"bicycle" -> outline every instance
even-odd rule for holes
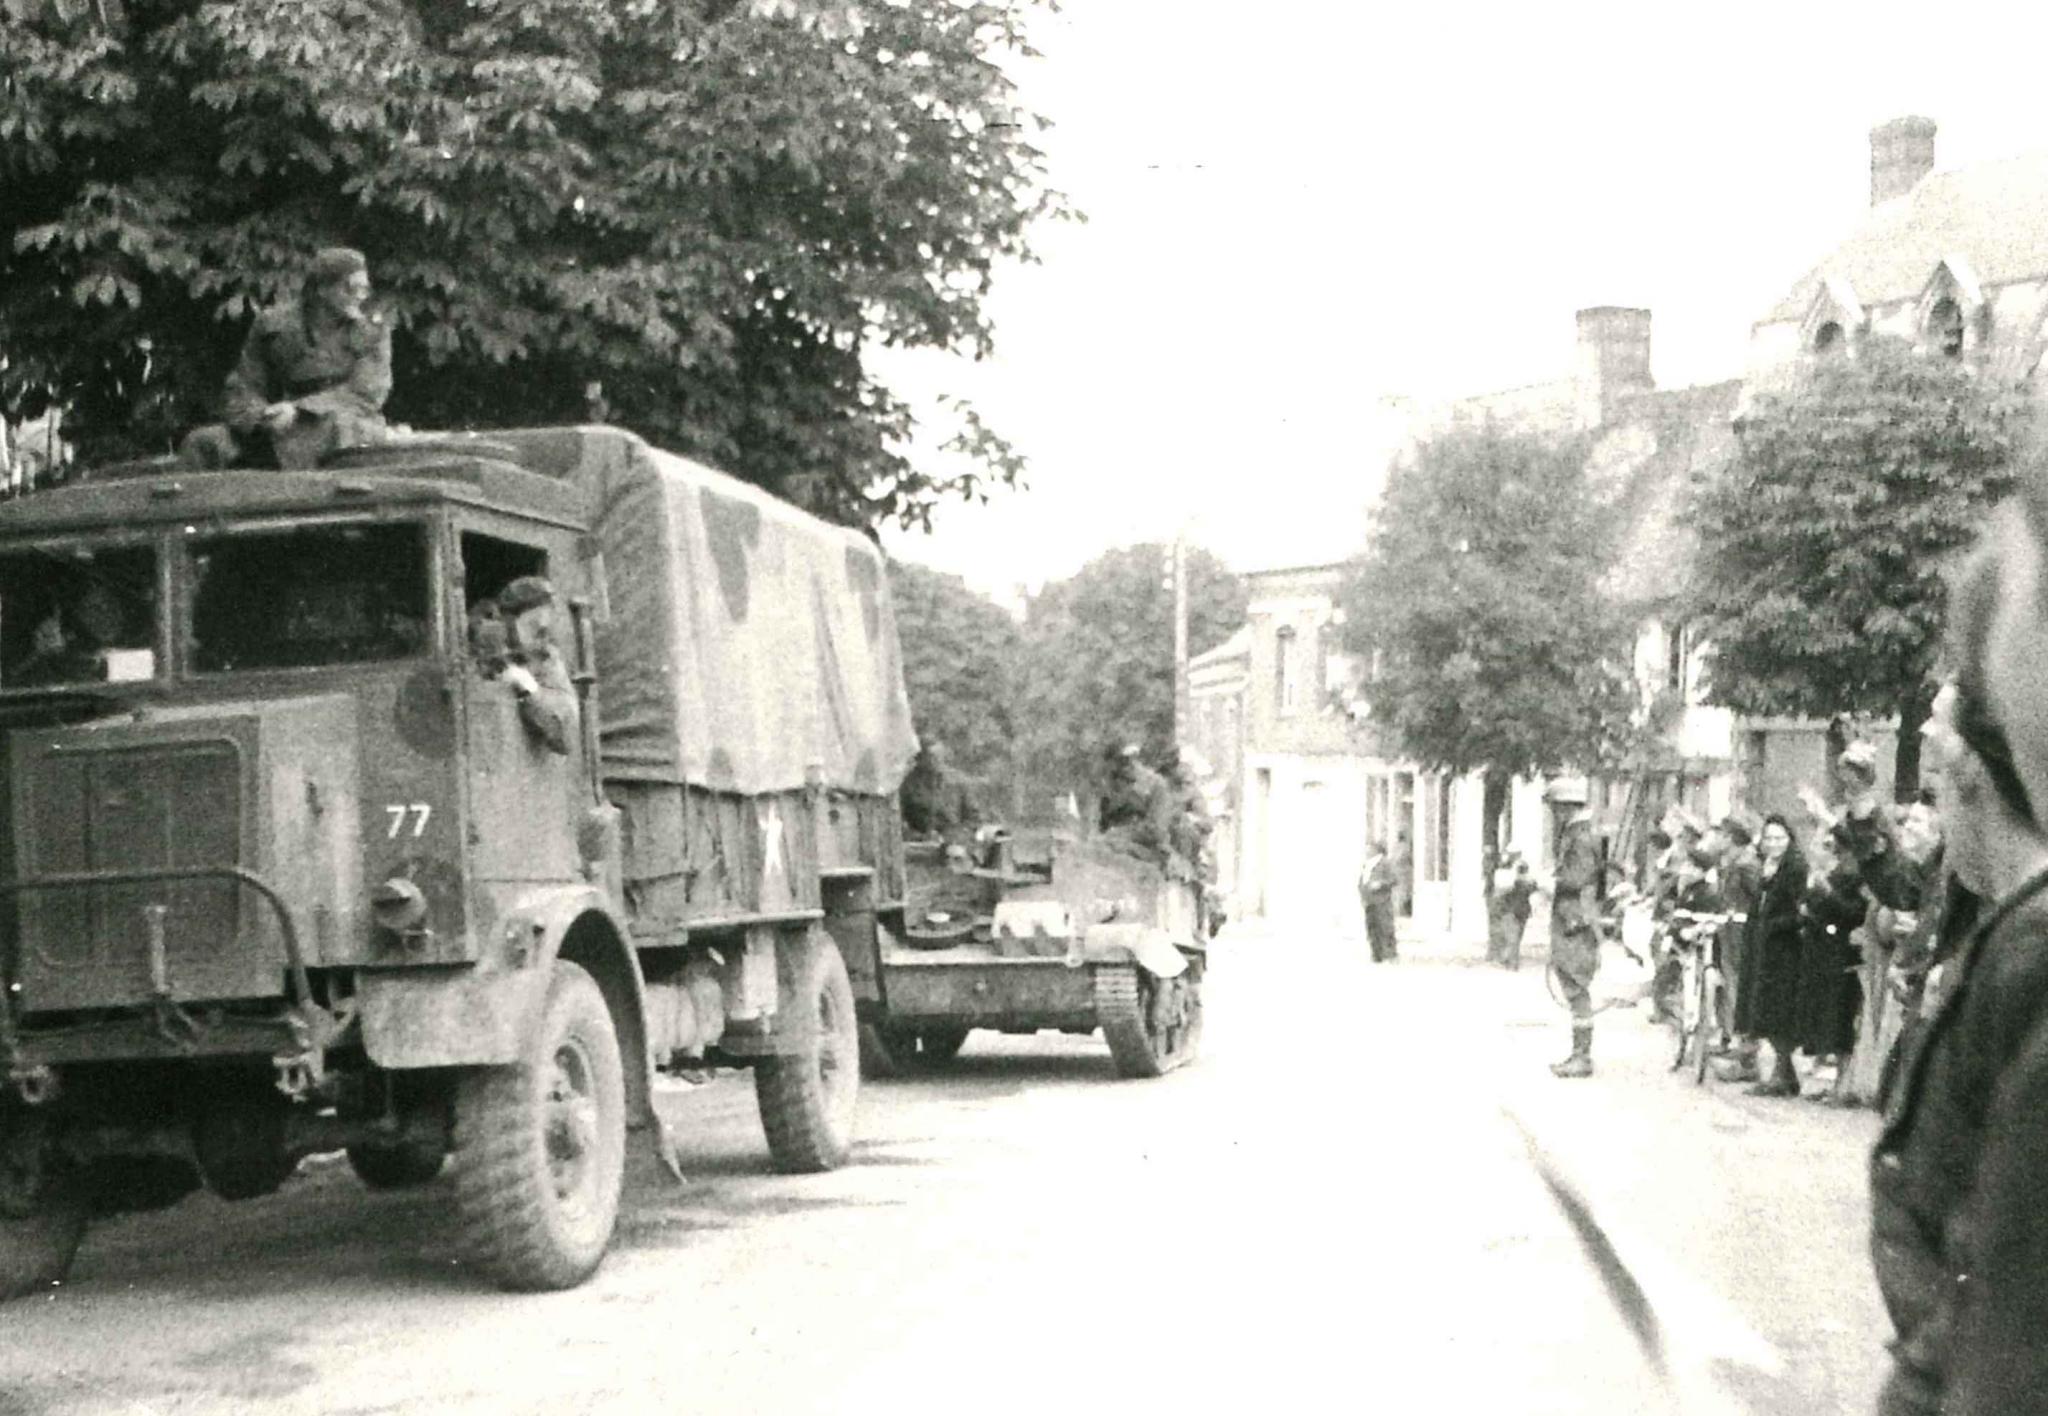
[[[1721,938],[1724,929],[1746,923],[1747,914],[1700,912],[1674,908],[1666,925],[1673,948],[1679,952],[1681,964],[1679,1006],[1673,1018],[1678,1042],[1670,1070],[1677,1071],[1692,1060],[1696,1085],[1705,1081],[1711,1036],[1717,1025],[1728,986],[1721,962]]]

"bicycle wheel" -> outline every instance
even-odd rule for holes
[[[1694,998],[1693,974],[1696,970],[1695,954],[1688,949],[1680,955],[1680,973],[1670,1013],[1676,1044],[1669,1070],[1677,1071],[1685,1064],[1692,1028],[1692,1010]]]
[[[1696,1084],[1704,1084],[1707,1072],[1710,1039],[1714,1028],[1717,1010],[1719,981],[1718,968],[1703,959],[1698,971],[1696,1013],[1693,1030],[1694,1074]]]

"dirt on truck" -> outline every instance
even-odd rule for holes
[[[629,1132],[676,1160],[653,1100],[657,1071],[750,1068],[770,1156],[785,1170],[828,1169],[847,1157],[858,1085],[856,1013],[880,999],[880,930],[903,919],[904,877],[894,793],[915,751],[886,576],[871,542],[613,428],[590,427],[423,439],[347,454],[316,471],[197,471],[155,463],[103,469],[0,508],[0,1109],[0,1295],[17,1296],[63,1276],[90,1216],[170,1204],[201,1185],[231,1199],[273,1192],[306,1155],[342,1149],[368,1186],[420,1185],[449,1170],[449,1222],[468,1263],[511,1289],[565,1288],[596,1268],[614,1230]],[[559,732],[536,730],[534,680],[507,669],[506,609],[553,632]]]

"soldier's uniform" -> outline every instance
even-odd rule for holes
[[[978,825],[981,818],[968,783],[951,770],[941,744],[935,743],[921,749],[899,790],[899,807],[905,827],[913,836],[943,836]]]
[[[265,311],[254,320],[224,391],[226,424],[198,428],[188,435],[180,449],[188,461],[205,466],[235,465],[310,468],[335,449],[382,442],[386,435],[382,409],[391,389],[391,330],[383,317],[360,304],[368,289],[366,263],[358,251],[332,247],[316,254],[299,298]],[[270,422],[270,409],[290,404],[293,419],[282,428]]]
[[[519,715],[529,732],[552,752],[569,756],[579,731],[579,704],[572,680],[559,653],[550,642],[521,643],[515,635],[507,641],[497,673],[508,663],[524,667],[536,683],[530,692],[522,686],[517,690]],[[497,609],[504,622],[515,627],[519,616],[529,610],[555,602],[552,586],[540,576],[524,576],[510,583],[498,596]],[[495,676],[488,661],[485,665],[487,675]]]
[[[1393,861],[1384,849],[1374,847],[1360,872],[1358,887],[1371,957],[1374,962],[1396,961],[1398,957],[1396,917],[1396,897],[1399,881]]]
[[[1106,835],[1113,835],[1164,865],[1170,858],[1176,801],[1165,780],[1127,752],[1120,756],[1099,810],[1099,829]]]
[[[1551,1069],[1559,1076],[1574,1077],[1591,1075],[1590,1052],[1593,1030],[1591,987],[1599,966],[1596,894],[1602,868],[1587,814],[1581,812],[1566,825],[1560,843],[1552,906],[1550,940],[1551,962],[1572,1017],[1572,1053]]]
[[[381,316],[371,313],[351,322],[310,310],[304,302],[292,302],[262,313],[253,324],[236,366],[227,379],[225,404],[228,424],[247,458],[268,452],[279,467],[310,467],[329,450],[376,440],[384,427],[381,410],[391,388],[391,331]],[[275,402],[294,402],[300,412],[297,424],[276,434],[264,422],[266,407]]]

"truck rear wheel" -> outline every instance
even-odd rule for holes
[[[54,1173],[43,1165],[43,1156],[25,1147],[17,1149],[0,1146],[0,1301],[22,1297],[62,1280],[68,1272],[88,1221],[88,1195],[76,1172]]]
[[[454,1204],[466,1257],[503,1288],[525,1291],[558,1290],[577,1285],[599,1266],[614,1229],[623,1181],[625,1140],[623,1071],[616,1031],[597,984],[581,966],[556,962],[540,1024],[528,1040],[525,1057],[513,1065],[479,1070],[461,1079],[455,1094]]]
[[[1096,965],[1094,978],[1097,1015],[1119,1076],[1151,1079],[1187,1063],[1197,1052],[1201,1033],[1200,962],[1191,960],[1186,971],[1172,979],[1162,979],[1135,964]]]
[[[794,1001],[788,1020],[800,1049],[795,1053],[761,1058],[754,1067],[757,1102],[771,1155],[778,1169],[791,1173],[820,1172],[841,1166],[849,1152],[859,1085],[859,1028],[850,981],[837,945],[822,931],[812,931],[793,952],[790,996]]]

